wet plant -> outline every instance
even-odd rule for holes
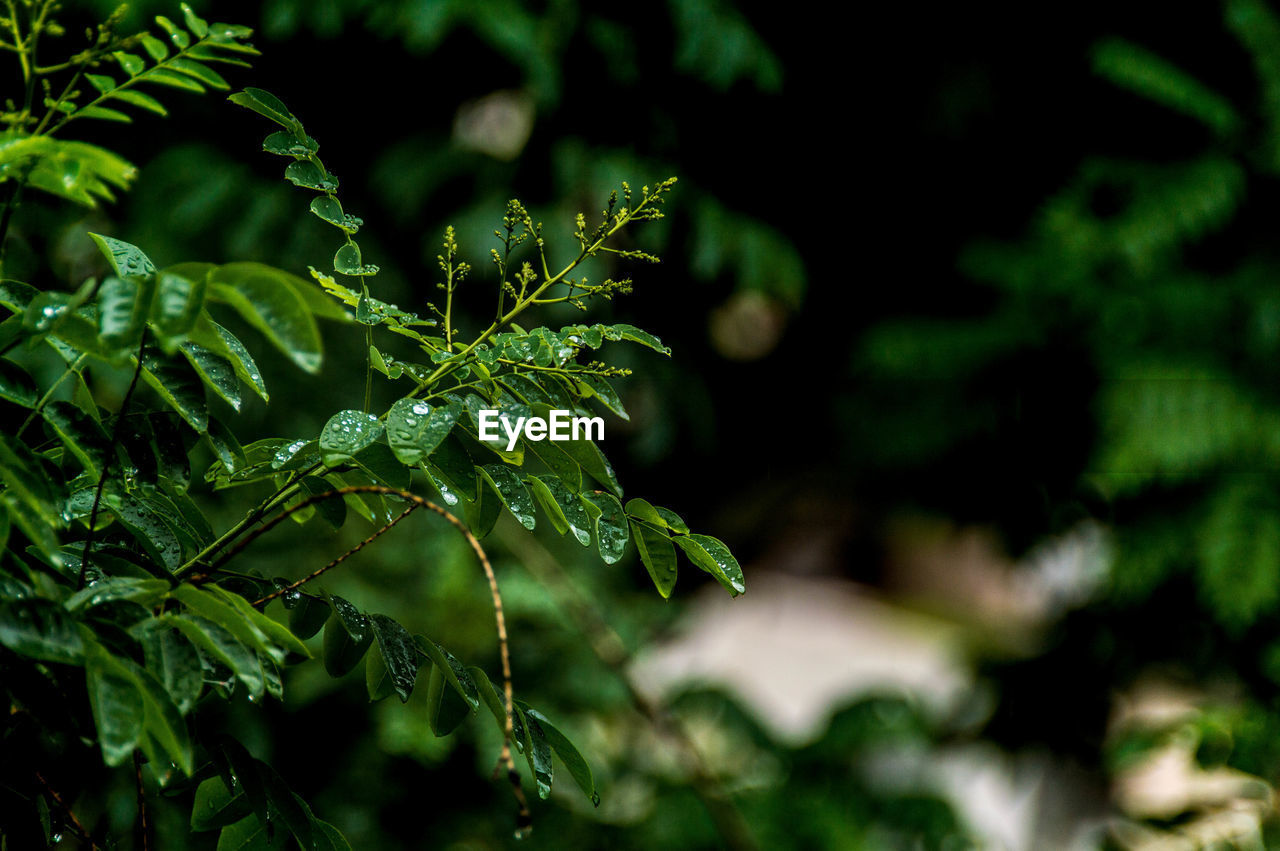
[[[614,469],[594,440],[486,439],[481,414],[494,411],[513,420],[627,414],[614,384],[628,373],[596,356],[621,342],[670,356],[658,337],[629,324],[523,325],[547,305],[569,303],[589,313],[593,302],[631,292],[631,279],[590,278],[592,260],[658,261],[645,251],[617,246],[618,234],[660,216],[674,178],[635,188],[623,182],[594,217],[579,214],[571,229],[578,249],[568,258],[552,258],[539,220],[512,200],[495,232],[493,320],[470,336],[461,330],[454,307],[458,288],[486,285],[462,257],[453,229],[444,232],[428,312],[419,315],[377,298],[378,267],[356,241],[364,222],[343,208],[338,179],[319,156],[320,147],[280,98],[247,87],[228,98],[273,123],[262,150],[285,161],[284,178],[305,193],[305,210],[335,229],[334,255],[315,259],[309,277],[254,262],[186,262],[159,268],[140,247],[108,234],[89,234],[104,258],[103,271],[65,292],[44,267],[0,280],[0,397],[9,423],[0,435],[0,685],[6,705],[0,754],[0,843],[9,848],[50,847],[72,834],[87,848],[115,847],[102,778],[123,772],[136,786],[136,847],[150,847],[148,807],[186,807],[192,833],[217,833],[217,848],[348,848],[347,841],[268,764],[200,719],[235,700],[257,707],[284,694],[286,667],[318,657],[335,678],[363,664],[368,698],[408,697],[424,677],[431,731],[443,737],[477,714],[492,716],[504,742],[497,758],[515,796],[519,832],[533,821],[517,756],[538,796],[550,794],[557,761],[590,800],[600,802],[588,760],[546,716],[519,698],[513,679],[499,578],[481,543],[505,511],[531,532],[540,520],[613,565],[632,541],[659,594],[671,596],[677,577],[677,550],[735,595],[745,590],[739,565],[722,541],[692,532],[676,512],[624,494]],[[42,55],[47,39],[64,38],[52,0],[13,0],[0,13],[0,50],[18,58],[22,87],[0,114],[0,249],[34,191],[89,208],[111,201],[137,177],[123,155],[66,135],[87,121],[129,122],[136,109],[165,115],[165,89],[195,93],[231,88],[212,65],[246,66],[256,54],[246,27],[206,22],[183,4],[180,24],[158,16],[156,33],[119,34],[120,12],[88,32],[85,47],[50,65]],[[323,577],[418,511],[440,515],[468,544],[491,594],[501,669],[495,677],[448,652],[448,636],[432,636],[324,590]],[[317,434],[252,435],[234,417],[250,393],[270,405],[270,391],[255,358],[283,358],[307,374],[324,375],[320,322],[363,337],[364,380]],[[286,519],[336,529],[363,522],[370,530],[360,544],[301,575],[269,576],[240,569],[239,555]],[[209,506],[265,490],[228,529],[215,529]],[[199,444],[217,460],[200,477],[189,460]],[[384,410],[373,407],[378,382],[392,387],[397,400]],[[260,336],[241,341],[228,317]]]

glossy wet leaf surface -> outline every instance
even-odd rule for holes
[[[420,654],[411,634],[402,626],[390,617],[379,614],[369,615],[371,628],[390,676],[391,686],[403,702],[407,702],[413,689],[419,665]]]
[[[629,526],[621,503],[611,494],[600,492],[584,492],[581,496],[584,506],[592,520],[594,533],[602,560],[607,564],[617,563],[624,555],[630,536]]]
[[[722,541],[713,537],[699,534],[675,535],[673,539],[696,566],[710,574],[735,596],[745,591],[744,577],[739,563]]]
[[[658,530],[643,522],[631,519],[630,527],[643,563],[660,594],[665,598],[669,598],[676,582],[677,570],[675,551],[668,534],[665,530]]]
[[[225,302],[237,310],[244,319],[263,333],[268,340],[303,370],[314,373],[319,369],[322,357],[322,346],[317,325],[305,299],[282,279],[278,271],[255,263],[232,263],[216,267],[209,275],[209,297]]]
[[[480,468],[482,473],[517,520],[527,529],[533,529],[536,524],[533,500],[527,488],[513,468],[504,465],[490,464]]]
[[[325,627],[323,645],[323,660],[326,671],[332,676],[337,677],[346,674],[359,662],[374,639],[372,628],[369,619],[344,598],[334,595],[331,599],[331,605],[335,616],[330,619]]]
[[[382,435],[383,427],[376,416],[354,410],[345,410],[333,415],[325,425],[318,441],[323,460],[330,467],[352,460],[355,455],[378,439]]]

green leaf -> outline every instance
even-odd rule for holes
[[[238,412],[241,405],[239,381],[233,364],[210,350],[191,342],[180,344],[181,351],[206,386],[210,388]]]
[[[577,785],[597,808],[600,803],[600,797],[594,783],[593,774],[589,765],[573,743],[543,715],[529,707],[526,711],[526,717],[536,722],[550,745],[567,769]]]
[[[427,698],[427,714],[429,726],[437,737],[443,737],[454,731],[474,710],[456,691],[447,684],[447,678],[438,665],[431,665],[428,679]]]
[[[436,469],[456,492],[468,501],[473,501],[477,496],[476,470],[472,459],[456,436],[451,434],[445,437],[431,454],[430,459]]]
[[[311,654],[306,645],[284,626],[254,607],[243,597],[215,585],[208,585],[206,591],[210,594],[218,598],[240,613],[242,618],[279,648],[309,658]]]
[[[581,497],[585,506],[594,519],[594,532],[602,560],[608,564],[616,563],[623,557],[629,537],[629,526],[621,503],[611,494],[600,492],[584,492]]]
[[[604,378],[599,376],[581,373],[577,373],[573,376],[578,380],[581,389],[584,385],[592,396],[593,395],[609,410],[624,420],[629,420],[629,416],[616,392],[608,381]]]
[[[145,50],[155,62],[160,62],[167,58],[169,54],[168,47],[163,43],[150,34],[144,32],[139,35],[140,42]]]
[[[113,91],[110,97],[162,116],[167,116],[168,112],[161,102],[146,93],[133,89],[126,89]]]
[[[78,117],[112,121],[123,123],[132,123],[132,117],[126,113],[106,107],[93,105],[88,105],[78,110],[76,114]]]
[[[190,36],[166,17],[158,14],[155,18],[156,23],[164,29],[169,36],[171,41],[181,50],[187,49],[190,45]]]
[[[324,599],[296,591],[285,593],[281,599],[289,613],[288,620],[290,630],[300,639],[307,639],[318,633],[328,620],[331,610],[329,605]]]
[[[673,540],[685,553],[693,564],[716,578],[734,597],[745,591],[744,577],[740,565],[727,547],[720,540],[710,536],[696,534],[676,535]]]
[[[425,402],[406,398],[398,400],[387,414],[387,432],[389,444],[397,459],[405,465],[414,466],[432,454],[457,423],[461,409],[457,402],[434,408]]]
[[[354,459],[361,469],[368,473],[375,483],[402,490],[407,489],[411,482],[410,470],[400,463],[385,442],[374,442],[356,455]],[[389,496],[385,499],[394,499]]]
[[[525,481],[532,487],[534,495],[559,532],[572,531],[574,537],[582,546],[587,547],[591,542],[591,520],[579,499],[558,477],[552,476],[541,475],[526,477]]]
[[[153,278],[126,278],[108,277],[100,285],[97,298],[99,307],[99,333],[104,344],[111,349],[136,349],[150,312],[154,291]]]
[[[528,490],[516,472],[511,468],[503,465],[492,464],[479,467],[484,477],[493,487],[506,506],[521,524],[527,529],[535,529],[536,519],[533,512],[533,503]]]
[[[540,798],[547,799],[552,787],[553,775],[552,752],[545,733],[540,724],[529,712],[529,707],[517,700],[516,709],[523,722],[523,730],[524,752],[532,774],[535,778]]]
[[[116,87],[115,80],[109,76],[97,74],[85,74],[84,76],[97,91],[104,94],[109,92]]]
[[[540,460],[572,491],[576,493],[582,490],[582,480],[581,469],[578,465],[556,442],[548,441],[525,441],[524,446]]]
[[[678,534],[687,534],[691,531],[688,526],[680,516],[672,510],[659,506],[654,507],[661,522],[665,527]]]
[[[157,461],[158,473],[176,493],[184,494],[189,486],[191,474],[188,454],[193,441],[187,439],[190,433],[185,433],[180,424],[180,418],[169,412],[158,412],[147,415],[147,419],[153,438],[153,447]]]
[[[176,57],[169,62],[168,66],[199,81],[210,88],[218,90],[226,90],[231,87],[222,76],[209,67],[191,59]]]
[[[4,495],[15,496],[21,504],[28,506],[41,523],[49,527],[49,533],[63,526],[60,512],[54,505],[55,493],[51,485],[53,481],[45,467],[43,458],[35,454],[23,442],[11,438],[0,430],[0,476],[6,487]]]
[[[242,91],[229,96],[228,101],[249,109],[277,123],[289,130],[300,131],[302,127],[300,123],[280,100],[270,93],[258,88],[248,87]]]
[[[328,174],[313,162],[308,160],[298,160],[288,165],[285,170],[285,178],[297,186],[328,193],[335,191],[338,187],[338,180],[332,175]]]
[[[199,588],[185,583],[173,589],[171,596],[188,608],[191,612],[219,625],[244,645],[266,653],[278,661],[283,659],[284,654],[259,627],[256,619],[247,615],[245,609],[235,604],[231,598],[241,600],[246,607],[263,617],[249,606],[242,598],[211,585]],[[306,647],[297,641],[298,646]]]
[[[392,686],[403,702],[407,702],[413,689],[419,664],[419,653],[412,637],[406,629],[392,618],[379,614],[373,614],[368,617],[372,631],[376,639],[391,680]]]
[[[194,644],[177,629],[158,629],[147,632],[141,640],[147,668],[164,687],[180,713],[184,715],[193,708],[201,693],[203,686],[203,672],[199,656]],[[158,580],[139,580],[140,583],[158,583]]]
[[[478,700],[485,705],[493,716],[500,732],[504,732],[506,728],[506,718],[505,701],[495,688],[485,672],[478,667],[472,666],[466,669],[476,688]]]
[[[34,598],[0,603],[0,644],[20,655],[42,661],[69,664],[80,664],[84,655],[84,645],[76,626],[62,606],[44,599]]]
[[[335,595],[330,598],[332,608],[336,616],[329,621],[324,630],[323,649],[323,660],[326,671],[333,677],[339,677],[347,673],[359,662],[374,639],[372,627],[367,617],[359,612],[351,603],[341,597]]]
[[[120,765],[132,755],[144,734],[145,706],[143,696],[130,673],[95,642],[85,657],[86,684],[91,709],[98,734],[97,738],[105,763],[110,766]]]
[[[500,516],[504,505],[500,498],[486,480],[482,478],[477,489],[477,496],[474,502],[465,503],[464,508],[467,526],[477,538],[484,538],[491,532]]]
[[[210,446],[223,466],[223,470],[227,473],[237,473],[247,466],[246,453],[230,430],[219,420],[213,417],[210,421],[207,437]]]
[[[222,326],[210,321],[212,327],[225,347],[238,377],[252,388],[264,402],[269,402],[269,396],[258,366],[242,342]]]
[[[341,528],[345,522],[347,514],[347,506],[344,500],[334,497],[330,497],[312,503],[316,513],[329,525],[336,530]],[[306,476],[298,482],[301,490],[299,497],[311,497],[324,493],[332,491],[333,487],[325,480],[317,476]],[[327,616],[328,606],[322,606]],[[318,627],[310,633],[314,634]]]
[[[22,501],[21,497],[10,492],[0,492],[0,500],[10,521],[27,536],[55,569],[61,568],[65,560],[59,550],[59,542],[55,531],[56,527],[46,522],[37,509],[33,508],[32,504]]]
[[[156,267],[141,249],[129,243],[92,232],[88,234],[98,246],[119,278],[138,277],[152,277],[156,272]]]
[[[99,605],[119,601],[132,601],[148,607],[153,605],[164,597],[171,584],[163,580],[128,576],[118,576],[99,580],[72,595],[62,603],[67,612],[76,614]]]
[[[340,247],[335,254],[334,261],[334,268],[336,272],[348,275],[357,275],[362,274],[362,254],[358,245],[352,241]]]
[[[312,825],[317,838],[317,847],[323,851],[352,851],[351,845],[337,828],[332,825],[317,818],[313,818]]]
[[[382,435],[383,426],[375,415],[353,410],[344,410],[333,415],[328,421],[321,432],[319,445],[324,463],[328,466],[335,466],[353,459],[355,455],[373,443]]]
[[[304,133],[300,134],[290,131],[276,131],[267,136],[263,143],[263,150],[267,152],[282,156],[288,156],[298,159],[306,159],[318,151],[318,143]]]
[[[359,230],[358,219],[345,213],[339,201],[334,197],[326,195],[312,199],[310,206],[310,211],[320,218],[349,234],[354,234]]]
[[[0,359],[0,398],[26,408],[34,408],[37,400],[37,389],[34,381],[26,371],[15,363],[6,359]]]
[[[288,833],[278,829],[271,831],[259,821],[255,815],[250,815],[223,828],[219,836],[216,851],[282,851],[290,847]]]
[[[195,615],[177,615],[169,614],[153,619],[154,628],[170,627],[180,630],[201,652],[230,669],[233,675],[243,683],[251,696],[256,699],[262,698],[265,688],[265,679],[261,662],[252,649],[239,641],[230,632],[214,621]]]
[[[622,491],[612,467],[593,441],[586,439],[558,441],[554,444],[547,443],[542,445],[553,445],[564,453],[571,459],[585,472],[616,495],[621,497]],[[550,416],[550,407],[542,404],[531,405],[535,415],[545,418]],[[534,451],[541,451],[541,447],[537,447]]]
[[[147,83],[154,83],[168,87],[199,94],[206,92],[205,87],[191,77],[171,70],[165,67],[157,67],[147,71],[144,78]]]
[[[616,324],[611,326],[613,332],[618,334],[620,339],[638,343],[664,355],[671,356],[671,349],[663,345],[657,337],[644,330],[628,324]]]
[[[161,338],[177,338],[191,332],[204,305],[207,275],[186,276],[170,269],[159,272],[155,295],[152,301],[150,319]]]
[[[65,450],[71,453],[75,458],[95,480],[100,476],[110,449],[110,440],[100,424],[69,402],[56,401],[47,404],[42,413],[43,418],[61,442]]]
[[[1110,38],[1098,44],[1093,53],[1093,70],[1114,83],[1135,93],[1200,121],[1221,135],[1229,134],[1241,125],[1240,117],[1228,100],[1173,64],[1139,46],[1117,38]]]
[[[115,681],[112,691],[117,697],[122,689],[121,680],[130,681],[141,699],[141,716],[143,729],[146,734],[139,742],[153,760],[161,759],[162,753],[150,751],[149,743],[153,741],[159,745],[163,753],[189,776],[194,770],[192,747],[184,720],[160,683],[146,670],[129,659],[115,656],[95,642],[87,642],[86,647],[86,673],[99,668],[99,674]],[[95,718],[102,734],[102,716],[95,709]],[[109,713],[114,720],[118,707]]]
[[[186,26],[198,39],[203,39],[207,37],[209,33],[209,27],[205,20],[196,15],[188,4],[184,2],[180,4]]]
[[[191,814],[190,827],[192,831],[199,832],[220,828],[241,820],[252,811],[246,795],[242,792],[233,795],[222,778],[214,776],[204,781],[197,787]]]
[[[162,399],[199,434],[208,431],[209,420],[202,381],[197,373],[184,358],[164,356],[156,349],[148,347],[144,353],[141,379],[160,395]]]
[[[290,286],[283,285],[279,271],[257,263],[233,263],[216,267],[209,275],[209,297],[229,303],[252,325],[262,331],[273,344],[303,370],[314,373],[319,370],[322,357],[322,346],[315,320],[304,298]]]
[[[119,64],[124,72],[130,77],[136,76],[147,67],[144,60],[133,54],[117,51],[112,54]]]
[[[365,671],[366,689],[371,702],[375,702],[386,698],[395,692],[393,679],[379,644],[375,641],[365,657]]]
[[[444,649],[423,635],[414,635],[413,642],[441,673],[456,693],[460,697],[471,707],[478,707],[480,700],[477,685],[471,674],[470,670]]]
[[[656,529],[648,523],[631,518],[630,525],[641,558],[660,594],[665,598],[669,598],[676,581],[676,561],[675,552],[668,533],[665,529]],[[636,503],[648,504],[640,500],[633,500],[628,503],[627,514],[636,515]]]

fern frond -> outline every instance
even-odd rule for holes
[[[207,24],[182,3],[186,30],[163,16],[154,19],[167,36],[165,41],[146,31],[126,40],[124,44],[140,46],[147,58],[127,49],[115,50],[108,55],[90,55],[86,60],[91,67],[111,60],[123,75],[121,80],[104,73],[86,73],[85,77],[98,94],[85,102],[78,102],[83,93],[72,89],[56,99],[48,97],[44,103],[52,113],[61,114],[46,133],[50,136],[72,121],[85,118],[131,123],[132,116],[120,108],[127,106],[164,115],[168,112],[156,97],[137,88],[142,85],[165,87],[202,94],[208,89],[229,90],[229,84],[208,63],[219,63],[243,66],[247,64],[242,57],[259,55],[259,51],[245,41],[254,32],[248,27],[221,23]]]

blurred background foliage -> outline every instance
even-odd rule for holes
[[[636,246],[664,256],[663,266],[637,270],[637,293],[594,314],[650,328],[676,351],[673,363],[629,351],[628,423],[609,422],[607,448],[629,493],[658,493],[691,523],[731,543],[747,570],[749,595],[724,602],[682,580],[672,604],[657,602],[635,563],[604,570],[558,538],[528,541],[501,525],[490,538],[507,601],[517,684],[592,757],[604,802],[593,810],[568,789],[536,807],[532,848],[1119,848],[1280,847],[1273,804],[1280,767],[1280,357],[1280,21],[1265,0],[1230,0],[1176,9],[1154,3],[860,8],[856,20],[839,23],[822,10],[698,0],[607,6],[570,0],[268,0],[256,8],[193,2],[200,13],[255,25],[264,57],[234,82],[278,91],[322,143],[350,205],[365,216],[365,252],[384,261],[376,295],[415,310],[429,297],[440,231],[450,222],[479,269],[507,197],[519,196],[565,247],[576,211],[592,210],[608,185],[681,176],[665,221],[640,232]],[[437,741],[413,704],[367,704],[363,688],[305,665],[293,671],[285,705],[225,720],[360,848],[500,848],[512,840],[505,789],[487,780],[498,743],[484,724]],[[94,141],[125,139],[142,176],[119,205],[84,219],[37,208],[9,251],[50,252],[73,283],[95,262],[84,229],[112,233],[144,247],[157,262],[259,260],[298,272],[328,257],[322,223],[298,220],[297,197],[256,149],[260,127],[230,107],[192,98],[141,128],[94,127]],[[497,663],[486,592],[460,540],[422,519],[360,554],[329,587],[447,640],[458,655],[491,669]],[[314,435],[338,395],[358,396],[364,359],[358,336],[326,329],[330,363],[350,372],[322,386],[284,364],[263,364],[282,404],[241,413],[242,436]],[[294,578],[345,546],[306,525],[254,545],[254,568]],[[490,290],[476,284],[462,306],[482,323]],[[132,3],[137,23],[173,10],[160,1]],[[82,0],[69,12],[89,22],[113,4]],[[129,824],[133,793],[122,787],[115,819]],[[335,723],[346,735],[314,744]]]

